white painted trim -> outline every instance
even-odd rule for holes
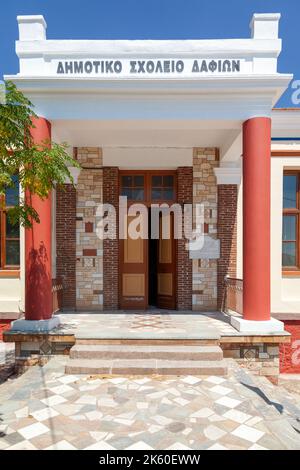
[[[271,94],[279,88],[286,89],[293,77],[293,74],[246,74],[237,76],[218,76],[187,78],[159,78],[129,79],[111,78],[113,77],[98,79],[95,77],[81,77],[77,78],[65,76],[37,75],[4,75],[4,79],[13,81],[24,91],[31,93],[62,91],[69,93],[81,91],[86,94],[93,92],[135,92],[139,93],[144,92],[155,92],[159,91],[170,94],[177,92],[183,92],[188,95],[192,95],[195,93],[205,93],[209,90],[230,92],[236,95],[243,90],[250,94],[258,92],[269,91]],[[220,101],[220,96],[215,96],[215,100]],[[264,95],[259,99],[264,100]]]
[[[132,55],[136,55],[140,57],[150,56],[155,57],[197,57],[203,58],[212,57],[223,57],[242,58],[256,55],[277,57],[281,50],[281,40],[276,38],[264,38],[260,39],[242,38],[236,39],[212,39],[154,40],[150,39],[144,40],[57,40],[47,40],[38,42],[32,41],[24,41],[20,40],[16,42],[16,51],[19,58],[32,57],[33,53],[36,56],[43,56],[46,60],[53,57],[60,58],[70,58],[74,57],[78,58],[91,57],[96,58],[100,57],[104,58],[111,57],[129,57]]]
[[[18,24],[26,23],[31,24],[39,23],[43,25],[46,29],[47,25],[46,22],[43,16],[44,15],[19,15],[18,14],[17,19]]]
[[[300,153],[300,143],[293,141],[287,141],[280,143],[281,142],[276,143],[272,143],[271,147],[271,151],[282,151],[283,153],[289,151],[296,151]],[[299,127],[299,133],[300,131],[300,125]],[[283,154],[282,158],[285,158]]]
[[[47,25],[45,20],[42,15],[22,15],[17,17],[19,32],[19,40],[28,42],[35,41],[46,41],[46,31]]]
[[[20,311],[24,312],[25,310],[25,228],[21,226],[20,227],[20,298],[18,307],[18,311]]]
[[[231,167],[221,167],[217,168],[214,168],[214,172],[217,179],[217,185],[235,184],[238,185],[241,183],[241,168]]]
[[[65,184],[72,184],[76,185],[78,183],[78,179],[82,168],[72,167],[67,168],[69,169],[70,173],[73,178],[73,183],[70,178],[67,177],[65,181]]]
[[[51,192],[51,202],[52,206],[51,209],[51,261],[52,279],[55,279],[57,274],[56,269],[56,190],[54,187]]]
[[[277,157],[271,159],[271,311],[278,313],[298,313],[300,310],[300,279],[297,277],[284,277],[282,274],[282,221],[283,199],[283,176],[284,170],[288,170],[295,169],[300,170],[300,157],[295,157],[291,158],[287,157]]]
[[[126,79],[103,79],[87,78],[77,79],[49,77],[30,77],[10,76],[4,77],[13,81],[21,91],[25,93],[34,104],[36,113],[50,120],[60,119],[119,120],[176,120],[185,118],[187,120],[238,120],[242,121],[259,116],[270,117],[272,107],[287,87],[292,77],[291,75],[274,75],[269,75],[230,77],[216,77],[196,79],[155,79],[151,80],[145,79],[138,80]]]
[[[121,169],[176,169],[180,166],[193,166],[193,153],[192,148],[185,149],[183,148],[156,148],[150,147],[136,148],[132,147],[122,148],[111,148],[103,147],[103,166],[117,166]]]
[[[281,17],[281,13],[254,13],[251,22],[250,21],[251,37],[254,39],[277,39],[278,37],[279,21]]]
[[[22,319],[16,320],[11,323],[11,327],[9,331],[20,332],[48,332],[59,326],[60,322],[60,318],[58,316],[54,316],[50,319],[46,320],[26,320]]]
[[[20,311],[24,312],[25,310],[25,267],[26,263],[25,256],[25,229],[21,224],[20,226],[20,298],[18,307],[18,311]],[[20,197],[24,199],[24,189],[20,184],[19,192],[20,190]]]
[[[237,213],[237,258],[236,277],[242,279],[243,277],[243,183],[241,180],[241,184],[238,187]]]
[[[288,109],[284,110],[274,109],[271,114],[272,120],[272,137],[300,137],[300,108],[298,109]]]
[[[20,64],[20,74],[4,77],[11,80],[33,101],[37,113],[51,120],[58,119],[169,119],[178,119],[183,116],[187,119],[222,120],[236,119],[241,121],[258,116],[270,116],[271,109],[288,86],[293,75],[277,73],[277,58],[281,51],[281,41],[278,37],[278,23],[281,15],[276,14],[254,14],[252,23],[253,38],[244,39],[192,40],[46,40],[46,24],[42,15],[18,17],[20,32],[20,40],[16,42],[16,50]],[[95,73],[94,78],[85,71],[83,75],[74,74],[65,76],[57,73],[57,65],[59,61],[86,59],[90,60],[103,59],[122,60],[124,64],[131,60],[153,60],[165,58],[182,60],[189,63],[199,59],[240,59],[242,69],[235,75],[231,72],[208,71],[207,75],[192,74],[190,67],[181,73],[166,73],[157,75],[126,72],[124,76],[118,78],[118,74]]]
[[[253,321],[244,319],[239,317],[231,316],[230,318],[230,322],[233,327],[240,332],[253,334],[254,333],[259,334],[257,335],[265,334],[269,335],[280,332],[284,332],[284,323],[278,320],[272,318],[268,321]]]

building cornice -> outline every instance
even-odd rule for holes
[[[25,91],[35,92],[44,91],[62,91],[69,92],[82,90],[82,92],[99,91],[102,89],[116,91],[117,89],[125,91],[127,90],[140,92],[141,91],[152,90],[159,91],[160,88],[164,93],[169,90],[170,94],[176,91],[187,94],[192,94],[196,92],[203,93],[210,91],[230,91],[236,95],[243,90],[254,93],[268,91],[273,92],[287,87],[293,76],[292,74],[248,75],[235,77],[229,76],[218,76],[206,78],[155,78],[151,79],[147,78],[132,79],[124,78],[120,79],[116,78],[108,78],[80,77],[80,78],[45,76],[23,76],[19,74],[17,75],[4,75],[5,80],[10,80],[17,84],[19,88]]]
[[[282,75],[231,77],[219,77],[195,79],[113,79],[38,77],[24,77],[17,75],[5,76],[5,80],[12,80],[21,91],[25,93],[34,104],[37,113],[51,119],[173,119],[184,119],[238,120],[242,121],[256,116],[270,116],[272,107],[274,103],[286,88],[291,79],[291,75]]]
[[[130,57],[134,55],[141,57],[147,57],[152,54],[156,57],[176,57],[180,55],[184,57],[193,57],[196,55],[203,58],[215,56],[226,57],[230,56],[239,57],[258,55],[262,56],[269,55],[276,57],[280,54],[282,43],[281,39],[258,39],[254,41],[251,39],[220,39],[218,40],[52,40],[16,41],[16,52],[19,58],[31,57],[34,55],[42,56],[46,59],[56,57],[104,57]]]

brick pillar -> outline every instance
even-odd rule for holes
[[[189,257],[189,251],[185,249],[187,241],[183,238],[178,240],[177,241],[177,260],[176,265],[177,283],[177,287],[176,291],[177,295],[177,310],[192,310],[192,261]],[[182,207],[182,213],[183,213],[183,204],[192,204],[193,200],[193,167],[179,167],[177,170],[177,201]]]
[[[103,244],[103,302],[104,310],[117,310],[119,307],[119,241],[118,237],[114,240],[104,239]],[[116,232],[118,236],[119,225],[118,223],[119,213],[119,171],[117,167],[103,167],[103,202],[111,204],[115,207],[116,215]]]
[[[62,279],[63,285],[62,307],[68,309],[76,309],[76,189],[70,184],[66,184],[62,187],[58,187],[56,193],[56,268],[57,278]]]
[[[224,294],[224,278],[227,274],[232,277],[236,277],[237,261],[237,202],[238,196],[237,185],[233,184],[218,185],[218,237],[220,241],[220,257],[218,261],[218,308],[220,309],[222,305]]]

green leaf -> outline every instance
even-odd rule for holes
[[[63,185],[67,178],[73,183],[73,179],[68,167],[80,167],[77,161],[70,156],[67,151],[69,147],[67,143],[56,143],[52,141],[46,141],[39,144],[34,143],[31,134],[33,126],[31,117],[37,117],[33,110],[33,105],[22,92],[18,90],[12,82],[6,80],[5,85],[6,90],[5,97],[5,102],[0,101],[0,195],[4,195],[7,188],[13,186],[12,177],[18,172],[20,185],[25,194],[34,194],[43,199],[47,198],[51,190],[57,185]],[[38,215],[30,203],[30,198],[26,197],[26,202],[21,200],[17,206],[9,211],[12,223],[19,223],[26,227],[30,227],[33,220],[39,222]]]

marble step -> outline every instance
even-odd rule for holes
[[[210,338],[207,334],[200,338],[166,338],[162,337],[158,338],[151,338],[150,334],[146,339],[141,337],[123,338],[96,338],[91,335],[84,337],[81,333],[80,335],[76,334],[76,345],[113,345],[148,346],[153,345],[158,346],[168,346],[172,345],[176,347],[185,345],[188,346],[195,346],[216,345],[220,344],[220,335],[211,335]]]
[[[215,345],[209,346],[163,345],[113,345],[75,344],[70,351],[70,358],[73,359],[151,359],[174,360],[180,360],[199,361],[203,360],[208,361],[217,361],[223,359],[223,352],[221,348]]]
[[[214,361],[182,360],[142,359],[120,359],[116,360],[102,359],[69,359],[66,365],[65,371],[67,374],[112,375],[150,375],[154,374],[163,375],[214,375],[223,376],[227,375],[227,366],[225,360]]]

